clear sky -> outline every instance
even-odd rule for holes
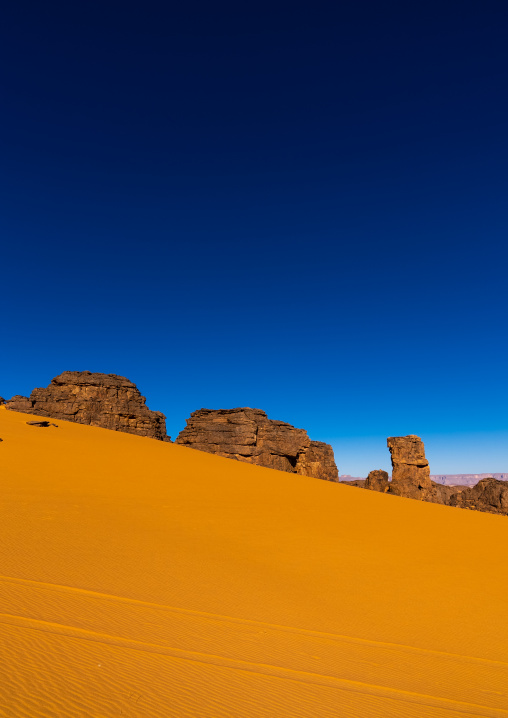
[[[386,436],[414,433],[425,439],[433,473],[508,472],[507,372],[508,102],[508,6],[505,2],[355,3],[12,3],[3,10],[0,44],[2,75],[0,206],[2,301],[0,340],[1,395],[27,394],[65,369],[118,373],[136,382],[152,407],[166,413],[169,434],[176,435],[194,409],[256,406],[333,444],[340,472],[357,475],[389,465]]]

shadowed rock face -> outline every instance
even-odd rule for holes
[[[391,454],[392,468],[392,480],[390,484],[389,492],[396,495],[427,501],[433,501],[435,497],[430,475],[429,463],[425,457],[425,452],[423,442],[418,436],[410,435],[402,437],[389,437],[386,441]]]
[[[382,470],[372,470],[365,481],[364,488],[384,493],[388,491],[390,486],[387,472]]]
[[[160,412],[152,411],[147,408],[145,399],[134,384],[124,377],[111,374],[66,371],[53,379],[47,388],[35,388],[29,397],[16,396],[6,402],[6,407],[11,410],[85,424],[168,441],[165,425],[165,416]]]
[[[429,500],[435,503],[441,503],[439,504],[449,505],[450,500],[451,496],[459,491],[462,491],[462,487],[442,485],[432,481],[432,496]]]
[[[461,508],[470,509],[486,512],[508,515],[508,482],[499,480],[492,478],[487,478],[479,481],[475,486],[467,488],[462,491],[451,496],[449,501],[449,505]]]
[[[328,444],[310,440],[306,432],[281,421],[270,420],[263,410],[249,408],[236,408],[228,410],[215,410],[203,409],[193,412],[187,422],[187,426],[176,439],[176,443],[200,450],[270,468],[331,481],[338,481],[338,472],[335,462],[332,448]]]
[[[315,441],[311,441],[309,447],[299,455],[296,465],[296,473],[302,475],[308,476],[320,479],[338,482],[338,470],[335,462],[333,449],[330,445],[323,442]]]

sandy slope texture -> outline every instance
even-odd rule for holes
[[[61,421],[46,430],[26,425],[33,417],[0,409],[0,716],[12,718],[126,717],[197,718],[248,717],[435,718],[466,716],[508,717],[508,575],[506,569],[508,518],[418,502],[252,466],[154,440]]]

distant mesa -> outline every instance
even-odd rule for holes
[[[478,473],[476,474],[465,474],[431,475],[432,480],[442,485],[451,486],[464,486],[464,487],[476,485],[481,479],[490,478],[494,478],[500,480],[508,481],[508,473]]]
[[[113,374],[93,373],[89,371],[78,372],[66,371],[53,379],[47,388],[35,388],[29,398],[22,396],[15,396],[5,403],[6,409],[110,429],[166,441],[170,440],[166,433],[164,413],[148,410],[145,398],[140,393],[135,384],[124,377]]]
[[[305,430],[296,428],[287,423],[269,419],[263,410],[247,408],[221,409],[217,410],[203,409],[193,412],[187,422],[187,426],[178,436],[175,443],[222,456],[266,467],[334,482],[339,480],[332,447],[326,443],[310,440]]]

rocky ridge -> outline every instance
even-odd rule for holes
[[[34,388],[29,398],[17,395],[5,403],[6,409],[42,416],[95,426],[153,438],[164,441],[170,440],[166,433],[164,413],[148,409],[145,398],[141,394],[135,384],[124,377],[113,374],[65,371],[53,379],[47,388]]]
[[[339,480],[332,447],[322,442],[310,440],[305,430],[296,428],[284,422],[269,419],[263,410],[248,408],[236,408],[227,410],[202,409],[192,413],[176,442],[193,448],[261,466],[335,482]],[[34,389],[29,398],[18,395],[7,401],[0,396],[0,404],[11,410],[84,424],[170,441],[166,433],[165,418],[162,413],[148,409],[145,399],[134,384],[124,377],[112,374],[67,371],[54,378],[48,387]],[[371,471],[366,479],[351,477],[342,483],[390,494],[462,508],[508,515],[508,481],[499,480],[504,474],[485,476],[474,486],[449,485],[432,481],[423,443],[419,436],[410,435],[403,437],[389,437],[387,443],[392,458],[392,479],[382,470]],[[26,422],[39,426],[48,422]]]
[[[261,466],[330,481],[338,482],[338,471],[336,466],[332,447],[326,443],[310,440],[305,430],[296,428],[287,423],[269,419],[264,411],[247,407],[222,410],[201,409],[192,413],[185,428],[180,432],[175,443],[211,453]]]
[[[508,481],[504,481],[493,478],[487,478],[479,481],[475,486],[467,488],[462,491],[451,496],[449,502],[450,506],[492,513],[508,515]]]
[[[501,480],[508,481],[508,473],[481,473],[479,474],[466,474],[444,475],[431,475],[431,480],[442,485],[453,486],[472,486],[478,483],[481,479],[488,478],[493,478]]]

